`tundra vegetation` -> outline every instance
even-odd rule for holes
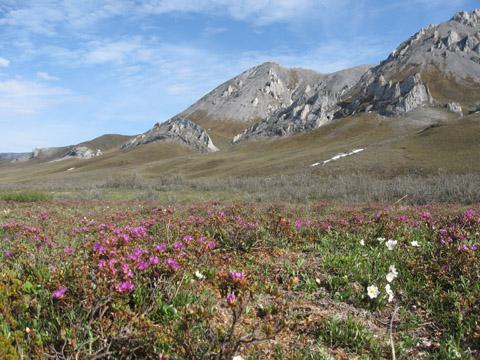
[[[475,359],[480,357],[480,213],[476,206],[343,205],[321,202],[299,205],[282,203],[220,202],[191,202],[187,205],[165,206],[158,202],[53,200],[31,197],[36,202],[0,201],[0,359],[33,358],[68,358],[258,359],[412,359]]]

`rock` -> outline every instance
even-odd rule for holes
[[[363,66],[346,70],[331,74],[324,75],[318,82],[315,87],[303,92],[302,96],[296,99],[289,107],[271,112],[271,116],[264,120],[247,129],[242,133],[237,135],[232,139],[235,144],[249,139],[267,137],[283,137],[296,133],[308,131],[319,127],[332,120],[335,113],[339,108],[338,103],[349,88],[356,84],[360,77],[371,67],[367,66]]]
[[[213,90],[187,109],[176,116],[194,121],[201,119],[215,120],[220,121],[249,122],[260,119],[264,119],[280,109],[285,109],[303,94],[307,87],[313,88],[324,75],[311,70],[286,68],[272,62],[268,62],[249,69],[232,79],[225,82]]]
[[[462,108],[460,104],[455,102],[451,102],[447,104],[447,109],[451,112],[456,113],[462,115],[463,115],[463,113]]]
[[[202,152],[214,152],[219,150],[213,143],[206,130],[189,120],[179,117],[170,120],[164,123],[158,123],[150,130],[145,133],[134,138],[130,141],[122,146],[122,148],[127,150],[143,144],[147,144],[152,142],[159,141],[187,146],[195,150]]]
[[[12,162],[25,161],[31,158],[32,154],[33,153],[0,153],[0,161],[8,161]]]
[[[350,104],[344,107],[337,112],[336,117],[341,117],[351,115],[360,112],[366,112],[375,111],[383,115],[390,116],[411,111],[419,107],[432,104],[433,100],[427,86],[423,82],[420,74],[410,75],[401,82],[386,81],[383,75],[379,75],[377,79],[372,82],[367,86],[361,83],[357,84],[357,88],[350,99]]]

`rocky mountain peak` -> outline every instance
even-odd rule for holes
[[[289,106],[304,93],[305,89],[314,87],[322,75],[311,70],[286,68],[273,62],[267,62],[251,68],[234,78],[222,84],[201,99],[179,115],[180,116],[200,123],[205,120],[232,121],[247,123],[268,117],[276,112]]]
[[[463,11],[456,13],[451,20],[456,21],[465,25],[472,26],[473,26],[477,25],[480,21],[480,9],[476,9],[471,12],[467,12]]]

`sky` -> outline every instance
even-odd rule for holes
[[[0,0],[0,152],[27,152],[34,148],[76,144],[107,133],[138,134],[180,112],[217,86],[251,67],[266,61],[273,61],[286,66],[309,68],[326,73],[363,64],[375,64],[386,58],[398,45],[423,27],[450,19],[458,11],[480,8],[480,0],[30,0]]]

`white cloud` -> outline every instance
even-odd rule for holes
[[[48,108],[58,105],[79,100],[80,98],[71,93],[69,90],[59,87],[52,87],[31,81],[19,79],[9,79],[0,82],[0,116],[23,115],[32,115]]]
[[[143,2],[139,12],[147,15],[177,12],[204,13],[225,14],[236,19],[241,20],[252,21],[259,24],[267,24],[286,21],[293,18],[297,18],[308,13],[308,11],[328,3],[332,3],[331,0],[241,0],[232,1],[230,0],[199,0],[195,1],[187,0],[150,0]]]
[[[37,72],[36,74],[39,79],[47,81],[54,81],[59,80],[59,78],[51,75],[46,72]]]
[[[96,42],[89,44],[88,48],[83,55],[83,61],[88,64],[99,64],[111,62],[122,63],[130,59],[132,60],[134,54],[136,60],[142,53],[142,46],[138,39],[127,39],[126,40],[114,41],[108,41]]]
[[[10,65],[10,61],[7,59],[0,57],[0,68],[3,67],[8,67]]]

